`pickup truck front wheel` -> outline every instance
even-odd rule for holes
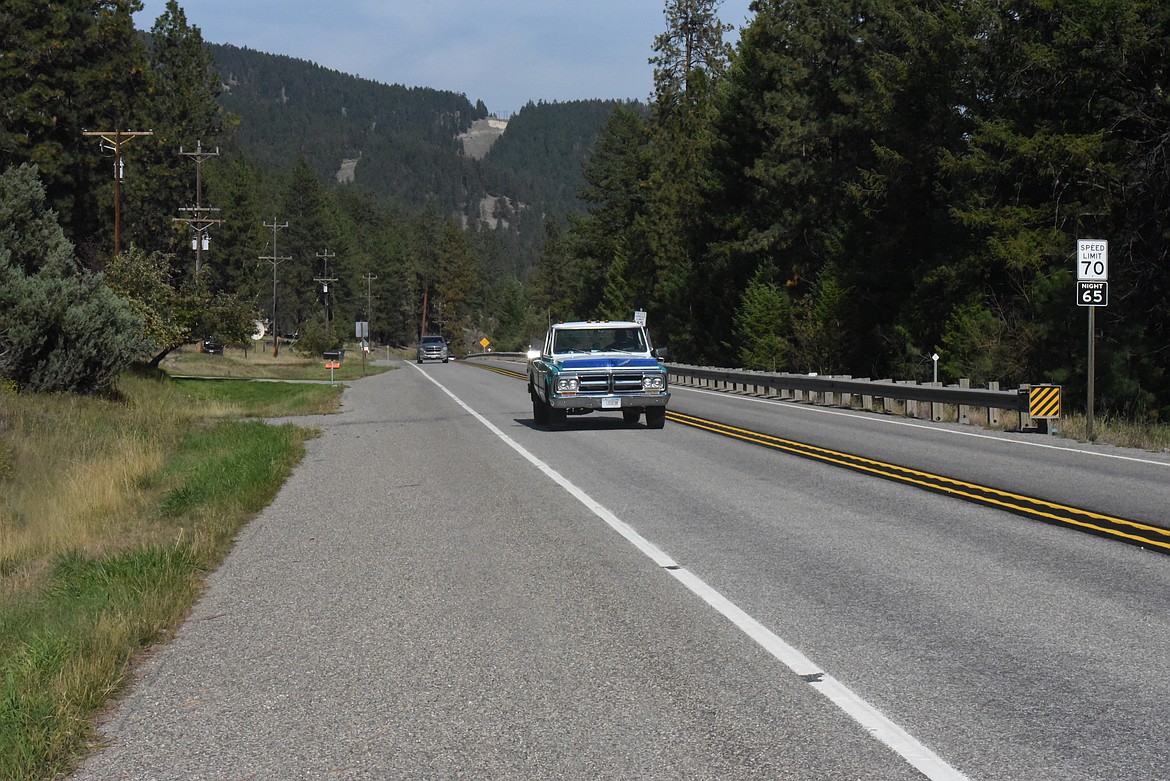
[[[645,411],[647,427],[651,429],[663,429],[666,419],[666,407],[647,407]]]
[[[530,393],[532,401],[533,413],[534,422],[538,425],[547,425],[549,421],[549,406],[543,402],[530,386]]]

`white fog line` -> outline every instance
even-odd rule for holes
[[[724,617],[794,673],[802,677],[843,712],[859,724],[874,738],[892,750],[932,781],[970,781],[966,775],[949,765],[931,750],[850,689],[822,671],[815,663],[694,574],[682,568],[668,555],[562,475],[510,437],[426,372],[412,366],[491,432],[560,486],[659,566],[665,569],[680,583]]]
[[[809,658],[765,627],[687,569],[670,571],[681,583],[725,617],[796,674],[802,677],[841,710],[864,728],[871,736],[891,749],[932,781],[968,781],[968,777],[948,764],[944,760],[873,706],[836,679],[826,674]]]

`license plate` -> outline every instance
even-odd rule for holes
[[[621,401],[620,397],[614,397],[610,398],[602,398],[602,409],[619,409],[621,406]]]

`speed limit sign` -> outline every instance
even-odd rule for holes
[[[1108,241],[1097,239],[1079,239],[1077,243],[1077,279],[1091,281],[1108,281]]]

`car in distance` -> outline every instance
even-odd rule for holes
[[[439,335],[426,335],[420,340],[417,351],[417,363],[421,364],[428,360],[440,360],[446,364],[449,359],[449,355],[447,343],[443,337]]]
[[[210,354],[223,355],[224,351],[224,344],[211,339],[203,339],[201,345],[201,351],[206,354]]]
[[[554,324],[548,330],[542,348],[529,352],[527,366],[529,392],[533,407],[533,416],[536,424],[562,428],[568,416],[603,411],[620,412],[627,424],[636,424],[644,413],[648,428],[660,429],[664,426],[669,398],[667,371],[660,361],[666,354],[665,348],[654,349],[642,324],[629,321],[581,321]]]

